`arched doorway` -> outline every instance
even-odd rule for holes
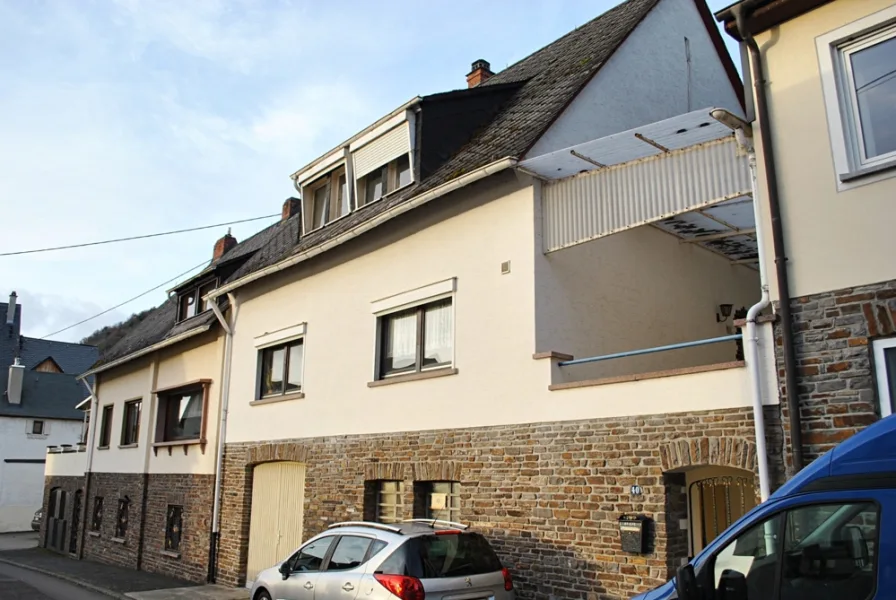
[[[757,502],[754,474],[750,471],[729,467],[706,466],[693,468],[685,473],[688,499],[689,546],[691,556],[695,555],[711,542],[731,524],[755,506]]]
[[[303,463],[283,461],[264,463],[252,468],[252,499],[250,513],[249,545],[247,562],[246,585],[251,586],[260,571],[270,567],[289,556],[302,542],[305,467]]]

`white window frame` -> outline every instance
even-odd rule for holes
[[[881,339],[872,342],[873,353],[875,368],[875,376],[877,387],[880,412],[882,418],[889,416],[892,412],[891,407],[892,401],[890,394],[888,375],[886,365],[885,354],[888,349],[896,349],[896,337]]]
[[[896,152],[870,159],[864,159],[864,144],[848,58],[850,54],[896,35],[896,5],[862,18],[816,38],[816,45],[835,170],[838,192],[896,176]]]

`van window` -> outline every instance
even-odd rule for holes
[[[777,564],[779,562],[778,543],[780,514],[754,526],[738,536],[720,551],[716,557],[713,571],[715,588],[718,588],[722,574],[726,571],[735,571],[745,576],[748,590],[748,598],[766,599],[772,597],[774,593]]]

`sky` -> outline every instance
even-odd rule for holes
[[[278,216],[233,226],[231,233],[241,241],[277,219],[284,200],[295,193],[288,175],[414,96],[466,87],[465,76],[474,60],[486,59],[497,72],[614,6],[618,0],[478,0],[369,2],[285,0],[0,0],[0,253],[125,237],[271,215]],[[23,334],[39,338],[99,313],[211,259],[213,245],[227,226],[196,232],[95,247],[0,258],[0,302],[15,289],[23,306]],[[51,338],[77,342],[95,330],[164,301],[172,283],[103,316]],[[726,6],[731,0],[709,1],[712,11]],[[737,52],[732,40],[725,36],[729,52]]]

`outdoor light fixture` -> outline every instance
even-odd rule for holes
[[[721,323],[726,321],[730,317],[732,312],[733,306],[732,304],[719,304],[719,313],[716,314],[717,323]]]

